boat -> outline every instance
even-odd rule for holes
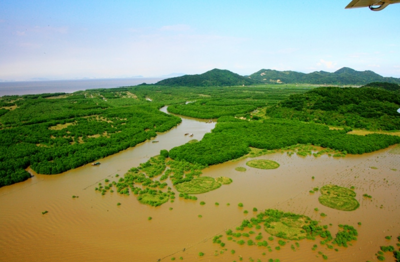
[[[92,163],[92,166],[95,166],[100,165],[100,162],[96,162]]]
[[[155,140],[153,141],[152,142],[152,143],[156,143],[160,142]]]

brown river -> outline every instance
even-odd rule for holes
[[[139,203],[134,195],[128,196],[110,192],[103,196],[94,190],[97,184],[107,178],[113,180],[116,174],[122,175],[131,168],[158,154],[161,149],[170,149],[194,139],[200,139],[214,128],[215,124],[183,117],[181,125],[155,137],[156,143],[149,141],[109,157],[99,160],[100,166],[87,165],[58,175],[35,175],[32,179],[10,186],[0,188],[0,261],[169,261],[173,260],[194,261],[245,261],[267,261],[271,258],[283,261],[324,261],[318,251],[328,256],[328,261],[377,261],[375,255],[383,245],[396,245],[397,238],[400,234],[400,155],[391,153],[393,147],[364,155],[335,158],[324,155],[317,158],[311,156],[303,157],[281,153],[268,154],[257,158],[277,161],[281,166],[274,170],[253,169],[244,165],[248,159],[216,165],[203,170],[203,176],[219,177],[226,176],[233,179],[233,183],[199,196],[197,201],[176,198],[174,203],[167,203],[159,207],[151,207]],[[271,253],[264,247],[242,245],[227,240],[225,248],[213,243],[212,238],[228,229],[235,229],[243,220],[253,217],[253,206],[260,210],[275,208],[288,212],[303,214],[328,226],[333,236],[337,233],[339,223],[353,225],[358,231],[358,241],[352,241],[348,248],[339,247],[337,251],[319,245],[319,241],[305,240],[298,241],[300,247],[293,250],[289,247],[296,241],[290,241],[278,251],[273,248]],[[360,203],[360,208],[350,212],[340,211],[323,206],[318,201],[319,191],[311,195],[310,190],[330,183],[346,187],[355,186],[356,198]],[[235,167],[247,167],[247,172],[236,172]],[[387,252],[385,261],[394,261],[391,253]],[[273,247],[277,246],[277,238],[267,242]],[[192,138],[186,137],[184,133],[194,133]],[[318,244],[318,250],[312,251],[313,244]],[[372,199],[364,198],[363,194],[371,195]],[[260,229],[266,239],[269,235]],[[394,236],[390,241],[384,236]],[[199,205],[200,201],[205,201],[206,205]],[[245,207],[237,207],[240,201]],[[327,217],[320,217],[322,211]],[[204,256],[200,257],[198,252],[203,252]],[[233,248],[236,254],[230,254]],[[80,198],[72,198],[73,194]],[[47,209],[47,214],[41,215]],[[245,215],[244,210],[250,211]]]

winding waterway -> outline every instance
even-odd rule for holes
[[[58,175],[49,176],[36,174],[32,179],[10,186],[0,188],[0,261],[169,261],[174,257],[189,261],[239,261],[239,255],[246,261],[255,260],[266,261],[271,258],[287,261],[323,261],[318,251],[328,255],[330,261],[359,261],[376,260],[374,255],[381,245],[395,245],[395,239],[400,233],[400,155],[390,153],[391,148],[368,154],[337,159],[326,155],[316,158],[311,156],[305,157],[276,153],[260,157],[277,161],[281,166],[275,170],[258,170],[245,166],[246,160],[221,164],[204,169],[203,175],[214,177],[225,176],[232,178],[234,183],[205,194],[198,195],[198,201],[176,199],[174,203],[167,203],[159,207],[152,207],[138,203],[136,197],[109,193],[103,196],[94,190],[95,186],[106,178],[114,179],[116,174],[122,175],[131,168],[159,153],[161,149],[170,149],[194,139],[199,140],[214,128],[215,123],[182,117],[182,123],[169,131],[158,135],[155,139],[158,143],[146,142],[112,156],[99,160],[100,166],[87,165]],[[269,252],[260,247],[241,246],[232,242],[227,242],[227,251],[212,243],[212,237],[240,225],[242,220],[251,218],[253,206],[260,210],[274,208],[306,215],[327,225],[331,224],[330,231],[336,233],[338,224],[347,224],[355,226],[359,233],[359,239],[348,248],[339,248],[339,252],[322,247],[315,251],[310,250],[316,241],[300,240],[300,248],[295,251],[290,249],[290,243],[279,251]],[[322,206],[318,201],[319,192],[311,195],[308,190],[331,183],[347,187],[355,186],[360,208],[352,212],[339,211]],[[247,172],[234,171],[237,166],[247,167]],[[372,199],[362,198],[363,193],[372,195]],[[391,241],[384,239],[388,234],[394,236]],[[386,261],[394,261],[390,256],[386,254]],[[243,209],[236,206],[240,202],[244,203]],[[194,133],[193,137],[184,136],[185,133]],[[321,211],[328,215],[323,219],[320,215]],[[231,248],[236,250],[235,256],[230,253]],[[206,205],[200,206],[199,201],[205,201]],[[199,252],[205,252],[204,257],[199,257]],[[275,240],[269,242],[272,246],[276,245]],[[49,214],[41,215],[46,209]],[[315,206],[319,208],[319,212],[314,211]],[[72,198],[73,194],[80,198]],[[361,227],[356,224],[362,222]]]

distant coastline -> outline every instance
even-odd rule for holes
[[[89,89],[106,88],[111,88],[125,86],[132,86],[144,83],[150,84],[155,83],[163,79],[164,78],[132,78],[130,79],[127,78],[123,79],[100,79],[78,80],[67,80],[45,81],[37,81],[15,82],[0,82],[0,96],[11,95],[39,94],[44,93],[52,93],[59,92],[72,93],[77,91]]]

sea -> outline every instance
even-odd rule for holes
[[[12,82],[0,82],[0,96],[13,95],[39,94],[46,93],[54,93],[59,92],[72,93],[78,91],[91,89],[106,88],[113,88],[127,86],[133,86],[138,85],[144,83],[148,84],[152,84],[158,82],[164,78],[125,78],[123,79],[100,79],[78,80],[68,80],[46,81]]]

